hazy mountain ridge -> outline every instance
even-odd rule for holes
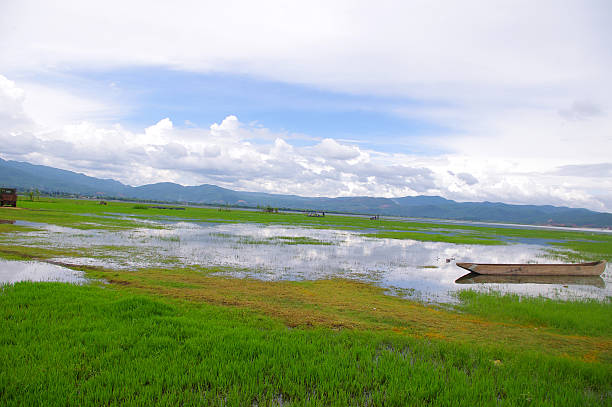
[[[396,198],[366,197],[342,197],[334,198],[287,195],[235,191],[213,185],[187,186],[166,182],[132,187],[111,179],[99,179],[70,171],[39,165],[0,159],[0,186],[16,187],[23,191],[33,189],[49,192],[62,192],[82,195],[158,201],[254,206],[258,205],[297,209],[308,209],[334,212],[365,213],[392,216],[418,217],[534,224],[556,224],[612,228],[612,214],[596,212],[590,210],[544,205],[516,205],[487,202],[458,202],[435,196],[400,197]]]

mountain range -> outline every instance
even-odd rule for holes
[[[422,196],[391,198],[373,197],[345,197],[329,198],[236,191],[208,184],[196,186],[184,186],[174,183],[165,182],[133,187],[111,179],[101,179],[74,172],[41,165],[0,159],[0,185],[4,187],[16,187],[22,192],[36,189],[49,193],[73,194],[82,196],[140,200],[162,202],[226,205],[251,207],[268,206],[289,209],[348,213],[377,214],[389,216],[416,217],[474,221],[501,222],[540,225],[562,225],[605,228],[612,228],[612,214],[577,208],[559,207],[547,205],[518,205],[489,202],[458,202],[435,196]]]

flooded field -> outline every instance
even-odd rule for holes
[[[546,246],[539,241],[524,242],[502,245],[475,245],[368,237],[363,235],[366,231],[354,231],[245,223],[185,222],[174,220],[148,221],[148,225],[156,228],[145,227],[122,231],[113,231],[101,229],[81,230],[53,225],[28,223],[42,230],[13,235],[10,239],[11,244],[68,250],[75,255],[55,257],[51,260],[73,264],[94,265],[127,270],[140,268],[198,266],[223,268],[221,274],[266,280],[289,280],[345,278],[370,282],[389,288],[389,293],[428,301],[445,302],[454,301],[453,291],[469,288],[562,298],[603,298],[612,295],[612,281],[609,269],[601,278],[583,279],[529,280],[521,279],[479,281],[475,279],[460,279],[465,273],[454,262],[473,261],[488,263],[539,263],[552,262],[547,256]]]

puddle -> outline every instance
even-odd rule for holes
[[[0,259],[0,285],[7,284],[11,284],[22,281],[49,282],[65,282],[77,284],[83,284],[90,281],[84,277],[83,272],[73,270],[56,265],[41,262],[29,261],[12,261]]]
[[[493,288],[498,291],[561,298],[604,298],[612,295],[612,278],[609,266],[600,281],[555,281],[551,282],[509,281],[486,282],[472,281],[468,284],[455,281],[466,273],[453,263],[464,261],[476,261],[486,263],[544,263],[550,261],[543,257],[547,246],[543,244],[518,243],[500,246],[467,245],[365,237],[354,231],[304,228],[279,225],[175,222],[157,222],[162,228],[145,228],[122,231],[91,230],[83,231],[51,225],[42,225],[44,230],[12,235],[10,243],[51,248],[81,249],[83,256],[76,258],[58,258],[54,260],[75,264],[94,265],[124,269],[199,265],[205,267],[217,266],[225,268],[228,275],[269,280],[292,280],[338,278],[347,278],[376,283],[399,295],[415,297],[425,301],[454,302],[453,292],[468,288],[483,290]]]

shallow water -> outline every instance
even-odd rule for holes
[[[38,282],[42,281],[65,282],[80,284],[86,283],[88,280],[84,277],[83,272],[74,270],[56,265],[41,262],[31,261],[10,261],[0,259],[0,285],[5,284],[11,284],[23,281],[33,281]]]
[[[521,243],[499,246],[465,245],[445,243],[363,237],[360,232],[257,224],[221,224],[182,222],[164,223],[163,229],[142,228],[125,231],[88,230],[82,231],[64,227],[37,224],[43,231],[26,233],[14,237],[14,243],[46,247],[85,249],[80,257],[55,259],[64,262],[127,269],[194,265],[224,267],[222,274],[268,280],[293,280],[335,278],[347,278],[376,283],[389,288],[392,293],[414,297],[427,301],[445,302],[454,301],[453,291],[469,288],[483,290],[493,288],[497,291],[562,298],[601,298],[612,295],[610,271],[606,272],[600,286],[578,281],[546,283],[487,283],[461,284],[454,282],[466,272],[455,265],[455,261],[477,261],[487,263],[545,263],[546,245]],[[301,242],[305,238],[318,244],[290,244]]]

